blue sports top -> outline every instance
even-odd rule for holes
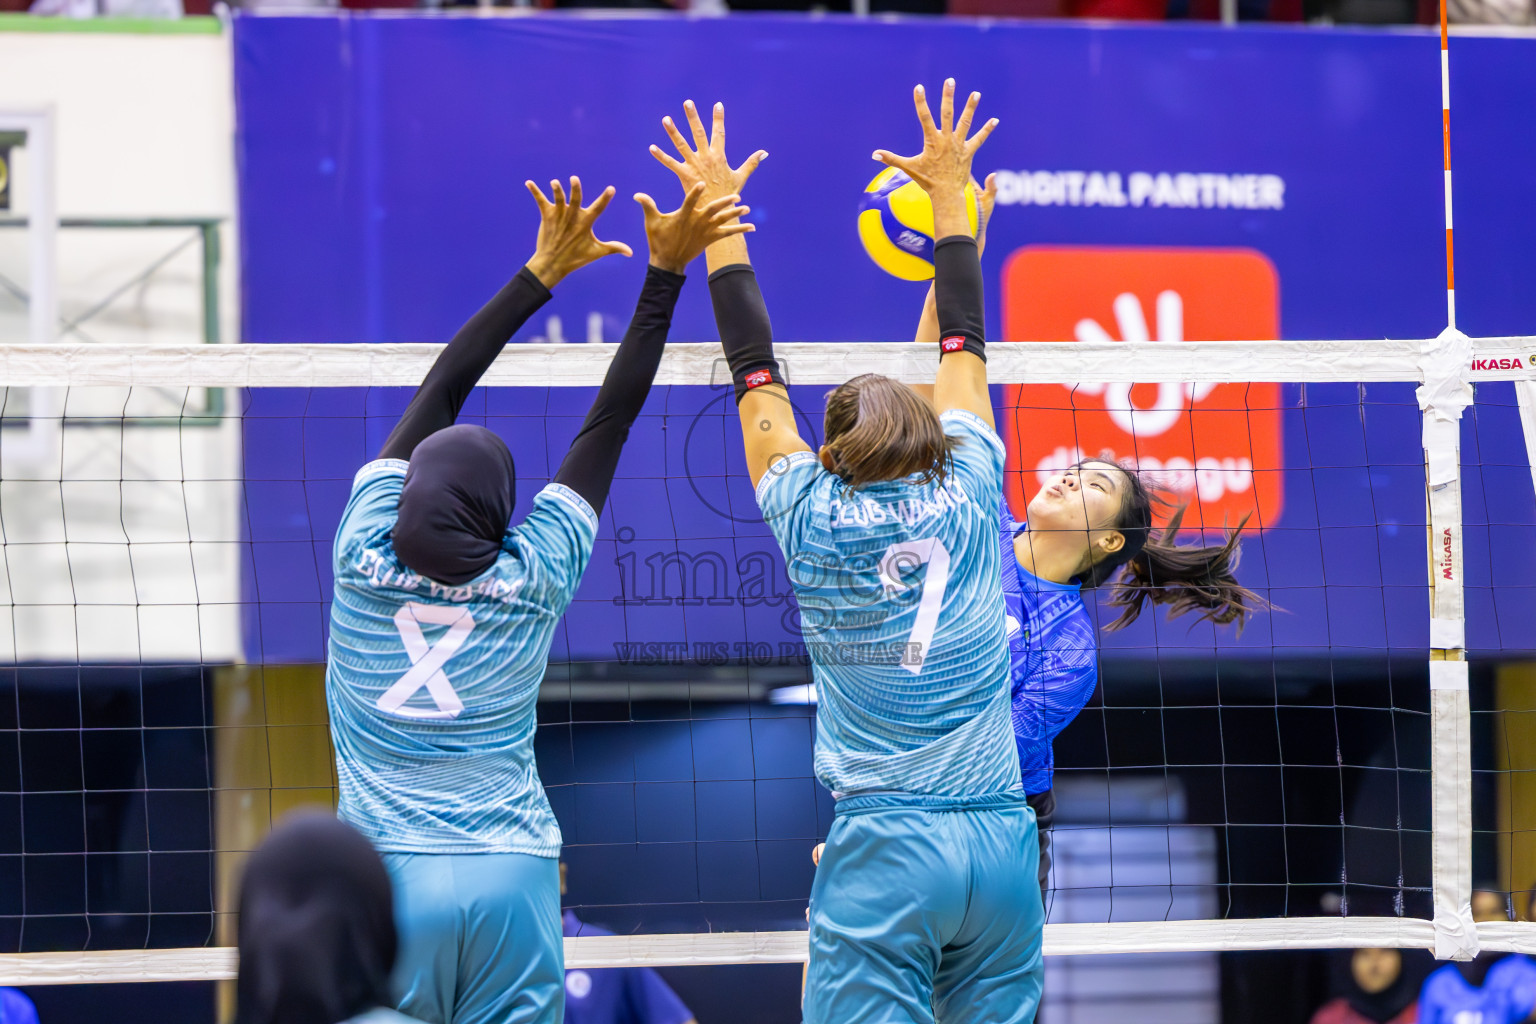
[[[952,409],[939,417],[947,434],[961,439],[944,483],[903,479],[877,483],[852,491],[811,452],[795,453],[775,461],[757,485],[757,501],[783,552],[798,605],[818,693],[815,767],[819,779],[838,795],[885,792],[940,796],[978,796],[1019,789],[1019,768],[1008,720],[1008,667],[995,514],[1001,498],[1004,449],[995,432],[973,413]]]
[[[654,970],[641,967],[594,969],[570,969],[565,972],[566,995],[564,1024],[685,1024],[695,1016]],[[565,936],[608,936],[613,932],[580,921],[571,910],[563,912],[563,932]]]
[[[1011,679],[1012,723],[1025,793],[1033,795],[1051,789],[1054,766],[1053,741],[1090,700],[1098,683],[1096,630],[1082,598],[1079,584],[1045,581],[1022,568],[1016,559],[1014,538],[1026,528],[1012,517],[1005,503],[999,505],[1003,599],[1005,604]]]
[[[1432,972],[1424,983],[1419,1000],[1419,1024],[1521,1024],[1529,1018],[1536,1003],[1536,966],[1525,956],[1512,956],[1501,959],[1489,969],[1481,989],[1470,985],[1455,964],[1448,964]]]
[[[340,789],[339,816],[363,832],[381,852],[456,853],[510,852],[557,857],[561,834],[538,776],[534,756],[535,707],[556,625],[574,595],[592,551],[598,518],[585,500],[563,484],[550,484],[538,493],[528,517],[505,533],[497,560],[483,574],[460,586],[441,584],[413,573],[396,558],[391,539],[407,464],[400,460],[378,460],[359,470],[334,545],[335,586],[329,640],[326,686]]]

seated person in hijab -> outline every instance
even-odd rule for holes
[[[393,1010],[388,980],[396,957],[397,939],[390,879],[377,852],[358,832],[326,812],[303,812],[290,817],[248,858],[239,903],[236,1024],[418,1024]]]
[[[656,971],[648,968],[569,969],[565,974],[566,998],[564,1024],[696,1024],[693,1014]],[[566,937],[613,935],[610,931],[582,922],[571,909],[563,911],[563,932]],[[567,866],[560,863],[561,896],[566,894]]]
[[[1485,950],[1469,961],[1457,961],[1436,969],[1425,981],[1419,1002],[1419,1024],[1525,1024],[1536,1010],[1536,990],[1524,983],[1529,976],[1522,965],[1508,954]],[[1474,920],[1479,923],[1510,920],[1503,896],[1488,887],[1474,892],[1470,903]]]
[[[1310,1024],[1416,1024],[1418,989],[1423,974],[1404,963],[1404,954],[1397,949],[1379,948],[1362,948],[1337,953],[1334,968],[1334,990],[1338,996],[1317,1010]]]
[[[713,241],[749,230],[734,194],[702,204],[703,184],[690,191],[679,210],[662,214],[648,196],[635,196],[644,208],[650,260],[636,311],[586,418],[552,481],[535,494],[528,515],[514,525],[515,466],[502,438],[482,426],[454,423],[468,395],[511,337],[565,276],[626,245],[598,240],[592,226],[614,193],[611,187],[584,209],[579,179],[571,178],[569,203],[558,181],[551,200],[529,181],[541,218],[534,256],[456,335],[441,353],[376,458],[359,470],[333,545],[334,586],[326,685],[339,784],[339,815],[374,843],[394,881],[401,952],[394,979],[400,1010],[431,1024],[560,1024],[564,1007],[563,947],[557,866],[562,837],[535,767],[535,705],[557,625],[580,583],[624,442],[645,401],[660,361],[685,268]]]

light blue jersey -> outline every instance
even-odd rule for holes
[[[940,416],[946,433],[961,440],[944,484],[889,480],[852,491],[807,451],[777,460],[759,482],[756,498],[783,551],[798,602],[818,695],[815,765],[819,779],[838,795],[887,792],[942,796],[977,796],[1019,789],[1020,771],[1009,715],[1009,665],[1000,577],[997,511],[1001,497],[1005,452],[997,434],[974,414],[954,409]]]
[[[360,469],[334,544],[335,587],[329,640],[327,691],[340,791],[339,815],[386,853],[518,853],[558,857],[561,835],[536,770],[533,745],[536,702],[556,624],[572,598],[591,554],[598,518],[585,500],[564,485],[551,484],[538,493],[528,518],[506,532],[495,565],[461,587],[441,584],[411,572],[395,556],[392,539],[407,463],[381,459]]]

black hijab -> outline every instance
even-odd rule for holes
[[[1336,994],[1345,999],[1351,1009],[1368,1020],[1385,1024],[1395,1018],[1417,1000],[1422,981],[1428,972],[1434,965],[1422,951],[1400,950],[1401,965],[1396,978],[1386,988],[1374,993],[1367,993],[1356,982],[1353,971],[1354,950],[1342,950],[1335,954],[1332,962],[1333,988]]]
[[[236,1024],[335,1024],[377,1007],[391,1005],[388,983],[397,948],[390,879],[379,856],[364,837],[329,813],[313,812],[293,816],[270,835],[247,862],[239,903],[239,959]]]
[[[499,554],[515,501],[515,470],[511,453],[498,435],[483,427],[465,424],[439,429],[416,446],[410,459],[392,537],[398,559],[414,572],[440,582],[457,585],[473,579],[491,566]]]

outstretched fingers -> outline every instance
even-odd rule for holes
[[[721,211],[730,211],[732,215],[740,215],[748,211],[745,206],[739,206],[740,196],[734,194],[717,198],[704,206],[704,214],[712,219],[721,215]]]
[[[637,193],[632,197],[642,208],[646,221],[650,223],[654,218],[662,216],[653,198],[644,193]]]
[[[662,165],[675,174],[679,173],[685,169],[685,165],[681,162],[664,152],[659,146],[653,144],[648,148],[651,155],[659,161]]]
[[[902,157],[885,150],[877,150],[872,153],[872,158],[888,166],[901,170],[910,175],[913,158]]]
[[[723,153],[725,141],[725,132],[724,109],[722,102],[717,102],[713,108],[713,115],[710,139],[710,147],[718,153]]]
[[[738,187],[746,182],[755,171],[760,163],[768,157],[768,153],[763,150],[758,150],[750,156],[738,167],[734,169]]]
[[[579,177],[572,175],[569,180],[570,184],[569,201],[571,206],[578,208],[582,208],[582,187]]]
[[[687,191],[679,211],[683,217],[687,218],[692,215],[705,189],[704,182],[698,182]],[[710,208],[717,204],[711,203]]]
[[[556,213],[563,213],[567,206],[566,196],[562,184],[556,179],[552,179],[550,183],[551,187],[551,193],[553,197],[553,206]]]
[[[689,123],[695,144],[695,149],[699,151],[709,148],[709,139],[695,106],[691,100],[686,100],[684,105],[685,115]],[[723,107],[721,114],[723,118]]]
[[[948,134],[953,131],[954,119],[954,93],[955,85],[953,77],[946,79],[942,88],[939,127],[943,133]]]
[[[618,254],[628,257],[633,255],[631,247],[625,243],[614,241],[607,241],[595,240],[601,255]]]
[[[975,153],[987,139],[1000,122],[997,118],[992,118],[984,124],[966,144],[966,151],[968,155]]]
[[[530,193],[534,199],[542,216],[553,206],[550,201],[531,179],[525,181],[525,187]]]
[[[968,98],[967,102],[961,113],[954,132],[962,139],[969,137],[971,124],[980,99],[980,93],[973,91]]]
[[[932,135],[938,133],[926,97],[926,93],[923,85],[917,85],[914,89],[914,102],[918,117],[924,131],[925,135]]]
[[[714,228],[714,233],[717,238],[724,238],[755,231],[755,225],[745,222],[737,221],[723,224]]]
[[[607,207],[616,193],[616,189],[612,186],[608,186],[584,211],[589,221],[595,221]],[[573,203],[580,203],[580,184],[579,179],[573,177]]]
[[[663,126],[679,155],[685,162],[693,155],[693,151],[671,118],[668,116],[663,118]]]

